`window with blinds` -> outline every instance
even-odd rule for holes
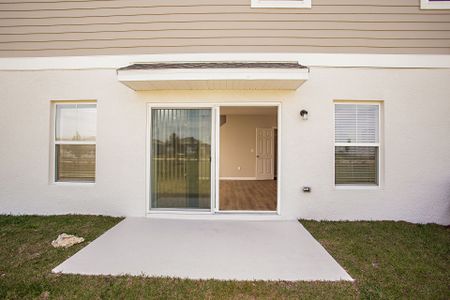
[[[374,104],[335,103],[335,185],[378,185],[379,171],[379,126],[380,104]]]
[[[61,104],[59,103],[55,105],[55,127],[54,142],[55,164],[55,182],[95,182],[96,148],[96,103]]]
[[[307,8],[311,8],[311,0],[251,0],[251,7],[256,8]]]

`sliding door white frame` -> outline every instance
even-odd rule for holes
[[[282,168],[281,159],[282,153],[281,149],[283,132],[281,126],[281,102],[226,102],[204,103],[187,102],[183,103],[177,102],[173,103],[165,102],[163,103],[147,103],[146,146],[145,190],[146,212],[147,215],[156,214],[228,214],[275,214],[280,215],[281,207],[281,185],[282,177],[281,166]],[[152,121],[151,116],[152,109],[157,109],[159,108],[194,109],[209,108],[212,112],[211,137],[211,210],[185,209],[151,209],[151,180],[150,176],[151,172],[151,125]],[[219,186],[220,182],[219,178],[220,170],[220,106],[230,106],[257,107],[266,106],[277,107],[277,126],[278,130],[277,143],[278,147],[277,156],[277,207],[276,211],[220,211]]]

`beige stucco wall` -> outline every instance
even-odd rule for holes
[[[89,55],[192,53],[274,52],[289,53],[301,52],[308,53],[402,53],[435,54],[450,54],[450,10],[421,10],[419,0],[313,0],[311,9],[279,8],[251,8],[251,0],[180,0],[176,1],[160,0],[70,1],[56,1],[16,0],[2,2],[0,13],[0,57],[59,56]]]
[[[309,81],[296,91],[153,91],[136,93],[118,82],[115,70],[31,71],[0,71],[0,213],[27,214],[51,214],[78,213],[145,216],[146,156],[145,148],[146,130],[146,102],[178,102],[281,101],[281,173],[281,194],[280,211],[282,216],[321,219],[389,219],[450,224],[450,88],[448,81],[450,70],[440,69],[384,69],[312,68]],[[384,100],[384,115],[382,177],[382,187],[374,190],[337,190],[333,184],[333,99],[368,100]],[[98,103],[97,181],[94,185],[50,185],[50,100],[96,99]],[[301,120],[298,113],[302,109],[308,109],[310,116],[308,121]],[[311,186],[312,192],[308,194],[302,192],[302,186]]]
[[[252,115],[227,115],[227,121],[220,129],[220,177],[239,177],[256,178],[256,128],[273,128],[277,126],[276,116]]]

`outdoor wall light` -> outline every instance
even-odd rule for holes
[[[307,111],[303,109],[303,110],[300,111],[300,116],[301,116],[303,120],[308,120],[308,111]]]

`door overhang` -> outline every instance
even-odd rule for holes
[[[165,63],[146,63],[134,64],[117,70],[118,80],[130,88],[136,91],[157,90],[231,90],[297,90],[309,77],[309,69],[297,62],[186,62],[182,63],[178,62],[169,62]]]

